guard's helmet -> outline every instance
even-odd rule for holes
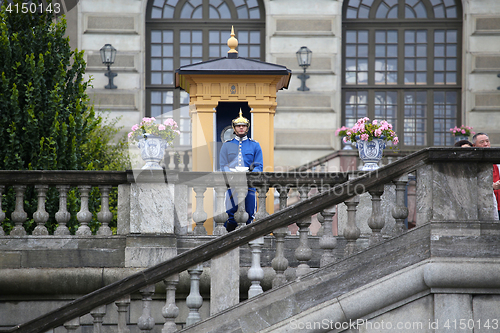
[[[238,125],[246,125],[249,129],[250,127],[250,123],[248,119],[242,116],[242,112],[240,108],[239,117],[236,118],[232,120],[232,126],[234,130],[235,128],[235,126]]]

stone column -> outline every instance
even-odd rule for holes
[[[260,283],[264,277],[264,272],[260,265],[261,255],[262,246],[264,245],[264,240],[263,236],[249,242],[252,254],[252,263],[250,268],[248,272],[248,277],[252,284],[249,289],[248,294],[248,298],[250,298],[262,293],[264,293]]]
[[[309,246],[308,242],[309,232],[309,227],[311,224],[311,217],[307,217],[300,220],[296,223],[299,228],[299,245],[295,251],[295,256],[299,263],[299,264],[296,270],[296,276],[299,277],[308,273],[312,270],[307,263],[312,257],[312,250]],[[303,186],[298,189],[300,194],[301,202],[307,199],[309,188]]]
[[[64,235],[70,235],[70,232],[66,224],[70,219],[71,216],[67,209],[67,194],[69,190],[70,186],[68,185],[57,185],[56,187],[59,193],[59,209],[57,213],[56,211],[55,218],[58,226],[54,233],[54,234],[59,236]]]
[[[143,306],[142,313],[138,320],[137,325],[141,332],[146,333],[152,330],[155,325],[155,321],[151,314],[151,307],[152,297],[154,293],[155,289],[155,285],[151,285],[139,290],[142,297],[142,302]]]
[[[92,219],[92,214],[89,210],[89,205],[88,207],[89,199],[89,194],[91,190],[91,185],[82,185],[77,187],[80,191],[81,203],[81,208],[77,215],[77,219],[80,223],[80,227],[78,229],[75,234],[79,236],[88,236],[92,235],[90,228],[88,224]]]
[[[42,235],[47,235],[49,234],[45,224],[48,220],[49,216],[48,212],[45,209],[45,201],[48,189],[48,185],[35,185],[35,190],[36,188],[38,198],[38,202],[37,211],[33,214],[33,218],[37,225],[33,231],[33,235],[41,236]]]
[[[111,222],[113,215],[109,209],[109,194],[112,186],[103,185],[105,186],[98,186],[101,193],[101,210],[97,214],[98,221],[102,224],[97,232],[97,235],[109,236],[113,234],[109,226],[109,222]]]
[[[96,308],[90,312],[90,313],[93,318],[93,333],[102,333],[103,331],[103,318],[106,314],[106,306],[104,305],[97,308]]]
[[[372,212],[370,217],[368,220],[368,224],[372,231],[369,242],[369,246],[372,246],[382,241],[383,239],[381,231],[385,224],[385,220],[381,208],[381,197],[384,191],[384,185],[380,185],[368,191],[372,197]]]
[[[239,302],[239,289],[240,279],[239,275],[240,265],[240,257],[239,253],[240,249],[238,248],[212,258],[211,263],[210,305],[210,315],[213,315]],[[214,231],[214,235],[224,235],[228,232],[223,225],[228,217],[225,208],[224,201],[227,188],[224,186],[219,186],[215,188],[217,199],[217,212],[214,218],[217,225]]]
[[[335,261],[335,257],[333,251],[337,245],[337,239],[333,236],[332,225],[333,217],[335,214],[336,208],[335,206],[327,209],[324,209],[321,213],[324,219],[323,226],[323,234],[319,240],[319,246],[323,249],[323,253],[320,260],[320,267],[324,267],[326,265]]]
[[[286,278],[284,274],[285,271],[288,267],[288,261],[284,255],[284,247],[285,237],[289,229],[286,227],[275,229],[273,233],[276,239],[276,251],[275,258],[271,261],[272,266],[276,273],[276,275],[272,282],[272,288],[278,287],[286,283]],[[288,187],[279,187],[275,189],[279,192],[280,198],[279,209],[281,210],[285,208],[286,206],[288,194]]]
[[[204,203],[203,205],[204,198],[204,194],[207,188],[203,186],[193,186],[193,190],[195,191],[196,195],[196,210],[193,214],[193,219],[196,225],[193,231],[194,235],[207,235],[207,231],[204,226],[204,223],[207,219],[207,214],[204,210]]]
[[[117,322],[117,327],[118,333],[130,333],[130,331],[127,326],[127,310],[130,304],[130,295],[126,295],[115,301],[115,305],[117,306],[118,317]]]
[[[200,321],[201,317],[199,311],[203,303],[203,299],[200,293],[200,276],[203,271],[203,267],[201,263],[187,270],[190,276],[191,281],[190,288],[190,292],[186,300],[186,305],[189,309],[189,313],[186,322],[186,327]]]
[[[27,214],[24,210],[24,193],[26,189],[26,185],[15,185],[13,187],[16,193],[16,197],[15,208],[14,212],[11,214],[11,218],[15,225],[10,234],[12,236],[24,236],[27,234],[24,228],[23,224],[27,219]]]
[[[164,280],[166,287],[166,304],[162,310],[162,314],[165,319],[165,323],[162,330],[162,333],[172,333],[177,331],[175,320],[179,314],[179,309],[176,305],[175,300],[176,287],[179,281],[179,274],[174,274],[174,275]]]
[[[356,208],[359,203],[359,198],[357,195],[345,201],[344,203],[347,207],[347,223],[345,229],[344,227],[343,235],[347,242],[344,253],[345,257],[349,256],[355,253],[357,249],[356,242],[360,236],[361,232],[359,228],[356,224],[356,212],[357,208]]]
[[[406,185],[408,182],[408,175],[404,175],[393,181],[396,187],[395,189],[396,193],[396,201],[394,206],[392,210],[392,215],[396,221],[394,228],[394,235],[400,235],[408,230],[404,224],[404,220],[408,217],[408,209],[404,203],[404,196]]]
[[[4,185],[0,185],[0,236],[4,236],[5,234],[2,224],[4,220],[6,215],[4,211],[3,213],[2,205],[3,193],[5,189],[5,187]]]

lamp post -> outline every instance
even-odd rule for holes
[[[311,90],[305,85],[306,80],[311,76],[307,75],[306,74],[306,68],[310,66],[311,62],[312,55],[312,51],[305,46],[302,46],[296,53],[297,59],[299,66],[303,68],[303,73],[298,76],[298,77],[301,81],[301,86],[296,90],[303,91],[307,91]]]
[[[107,67],[107,71],[104,76],[107,76],[109,80],[108,85],[105,86],[105,89],[118,89],[116,88],[118,87],[113,84],[113,80],[118,74],[112,72],[110,68],[110,66],[114,63],[116,55],[117,50],[110,44],[105,44],[100,50],[101,59],[103,64],[108,66]]]

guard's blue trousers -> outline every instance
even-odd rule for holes
[[[238,225],[234,218],[234,214],[235,214],[238,208],[238,199],[237,197],[238,193],[234,192],[230,189],[226,193],[225,203],[226,205],[226,212],[228,215],[228,219],[224,225],[228,232],[233,231]],[[256,188],[249,188],[245,200],[245,209],[249,217],[246,223],[247,224],[251,223],[255,216],[256,206]]]

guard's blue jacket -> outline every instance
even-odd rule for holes
[[[226,141],[221,148],[219,162],[220,160],[220,171],[230,171],[237,166],[248,167],[250,171],[261,172],[263,171],[263,161],[262,150],[258,142],[246,136],[242,138],[236,137],[231,140]]]

